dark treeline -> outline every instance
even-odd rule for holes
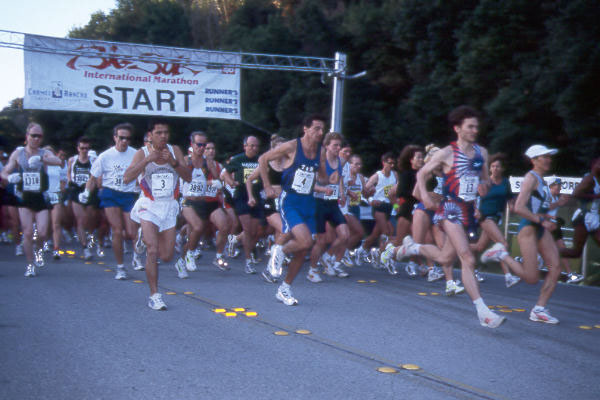
[[[446,145],[450,137],[445,117],[449,110],[460,104],[470,104],[482,110],[485,115],[481,141],[492,152],[503,151],[509,154],[511,173],[522,173],[526,167],[521,155],[530,144],[538,142],[557,147],[562,151],[556,162],[556,173],[581,175],[600,148],[600,95],[600,31],[597,2],[585,0],[374,0],[367,1],[334,0],[119,0],[116,8],[109,13],[94,13],[86,26],[72,30],[69,37],[155,44],[194,48],[330,57],[338,50],[347,54],[350,74],[367,69],[368,77],[347,82],[344,103],[343,132],[355,151],[364,157],[367,171],[377,168],[380,153],[390,148],[397,152],[407,143]],[[242,77],[242,114],[244,120],[267,131],[293,138],[305,113],[318,112],[330,115],[332,83],[316,74],[244,70]],[[45,125],[50,144],[73,146],[77,137],[86,134],[94,139],[98,148],[110,144],[110,126],[125,119],[135,124],[140,134],[144,131],[145,117],[83,113],[23,111],[18,98],[0,116],[0,129],[15,144],[28,118],[33,118]],[[253,133],[266,140],[266,135],[239,121],[188,119],[173,119],[175,142],[184,146],[187,133],[194,129],[204,129],[215,139],[221,156],[239,151],[242,136]]]

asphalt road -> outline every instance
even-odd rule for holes
[[[519,285],[507,290],[501,276],[489,274],[481,287],[484,300],[491,306],[503,306],[509,320],[496,331],[479,326],[474,307],[465,294],[449,298],[443,295],[443,283],[390,275],[383,271],[364,267],[352,269],[349,279],[329,278],[319,285],[306,281],[304,269],[292,287],[300,303],[297,307],[285,307],[274,298],[276,286],[262,281],[257,275],[245,275],[241,261],[234,261],[230,272],[221,272],[210,265],[213,253],[209,250],[199,261],[199,270],[185,280],[179,280],[172,265],[161,264],[160,287],[169,311],[152,311],[145,305],[149,294],[144,273],[131,271],[128,281],[114,281],[112,254],[85,264],[78,256],[48,262],[36,278],[23,278],[25,259],[13,256],[13,247],[1,246],[0,257],[0,399],[356,399],[600,399],[600,381],[597,377],[600,364],[600,289],[560,284],[548,306],[561,323],[556,327],[528,321],[528,312],[536,300],[539,286]],[[247,317],[243,311],[229,318],[213,310],[219,308],[230,310],[239,306],[258,314]],[[392,374],[378,371],[379,367],[392,368]],[[412,364],[419,369],[404,369]]]

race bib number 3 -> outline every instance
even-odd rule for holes
[[[171,197],[173,194],[173,173],[156,173],[152,175],[152,196],[155,198],[160,198]]]
[[[471,201],[475,200],[477,194],[477,190],[479,181],[479,176],[470,176],[464,175],[460,177],[459,196],[462,199],[466,201]]]
[[[41,190],[41,176],[39,172],[23,172],[23,191],[38,192]]]
[[[303,194],[309,194],[312,188],[314,179],[314,172],[309,172],[298,169],[295,173],[293,182],[291,187],[296,193]]]

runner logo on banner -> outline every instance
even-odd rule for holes
[[[240,64],[240,56],[233,53],[162,47],[149,45],[56,38],[25,34],[25,48],[32,49],[37,47],[58,49],[55,53],[39,52],[28,50],[24,51],[25,79],[24,108],[33,109],[154,115],[185,117],[241,119],[240,94],[240,69],[224,65]]]

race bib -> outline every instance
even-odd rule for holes
[[[204,196],[209,197],[215,197],[217,196],[218,188],[217,186],[210,184],[212,185],[207,185]]]
[[[243,173],[243,182],[245,183],[250,175],[254,172],[254,168],[244,168]]]
[[[393,185],[388,185],[383,188],[384,195],[385,197],[389,197],[390,190],[393,188]]]
[[[87,174],[75,174],[74,179],[75,184],[79,186],[81,186],[86,183],[89,179],[89,175]]]
[[[361,196],[361,191],[351,191],[356,195],[356,199],[354,200],[353,201],[351,197],[349,197],[350,201],[349,202],[349,206],[357,206],[360,204]]]
[[[152,195],[155,199],[158,198],[173,197],[173,173],[156,173],[152,175]]]
[[[479,181],[479,177],[471,175],[464,175],[460,177],[459,193],[458,196],[465,201],[471,201],[475,200],[477,194],[477,190]]]
[[[311,190],[313,186],[314,176],[314,172],[309,172],[297,169],[294,175],[294,179],[291,187],[296,193],[301,194],[310,194]]]
[[[39,192],[41,189],[41,176],[40,172],[23,172],[23,191],[35,192]]]
[[[123,186],[123,178],[121,177],[118,177],[114,178],[114,184],[116,187],[120,187]]]
[[[330,195],[325,195],[324,198],[326,200],[337,200],[339,197],[339,185],[327,185],[327,187],[332,189],[333,191],[334,192]]]
[[[202,182],[193,182],[193,181],[189,184],[188,191],[188,195],[191,196],[202,196],[205,194],[205,190],[204,185]]]

